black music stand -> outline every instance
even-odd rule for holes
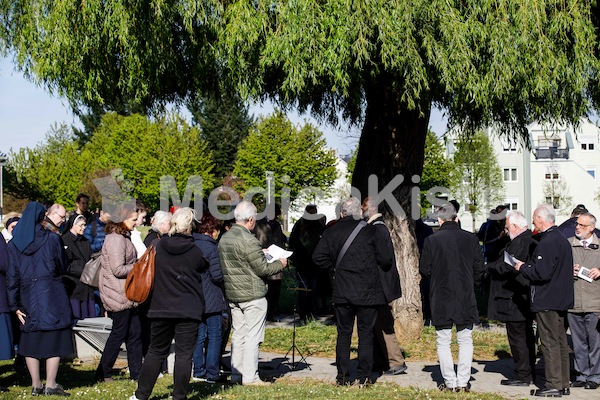
[[[304,362],[309,370],[311,369],[307,361],[305,356],[300,351],[296,344],[296,324],[297,320],[296,316],[297,312],[298,292],[302,291],[309,292],[312,290],[308,289],[304,281],[300,275],[298,275],[300,282],[304,287],[288,287],[288,290],[294,291],[296,293],[295,300],[293,308],[293,329],[292,344],[286,353],[282,361],[278,364],[277,368],[279,368],[283,363],[287,361],[287,364],[291,366],[291,370],[295,370],[298,364]],[[296,352],[300,355],[300,359],[296,364],[295,360],[295,356]],[[292,353],[292,360],[290,364],[288,356],[291,351]]]

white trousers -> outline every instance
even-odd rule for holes
[[[260,299],[239,303],[230,303],[232,318],[232,326],[231,349],[232,382],[247,384],[259,380],[258,370],[259,348],[264,339],[267,309],[267,301],[265,297]]]
[[[457,327],[457,340],[459,347],[459,351],[457,372],[455,372],[453,359],[451,351],[452,329],[436,329],[436,335],[437,351],[441,373],[445,383],[448,388],[467,387],[471,376],[471,370],[473,354],[472,325],[462,325]]]

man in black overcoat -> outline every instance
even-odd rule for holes
[[[533,314],[530,310],[529,297],[529,281],[516,271],[513,266],[504,262],[504,254],[507,253],[519,260],[527,260],[535,248],[536,243],[533,238],[531,230],[527,228],[527,220],[520,211],[509,211],[506,216],[505,229],[512,241],[504,249],[497,260],[485,266],[490,277],[490,293],[488,305],[488,319],[505,322],[509,344],[514,362],[514,371],[512,379],[501,380],[501,385],[518,386],[527,386],[534,381],[535,353],[535,339],[533,329]]]
[[[475,285],[480,283],[483,273],[483,259],[478,240],[475,235],[461,229],[455,221],[457,213],[451,204],[444,204],[438,211],[438,222],[441,226],[440,230],[426,239],[420,261],[420,273],[431,278],[430,290],[431,320],[436,329],[436,340],[439,363],[444,382],[439,389],[451,391],[469,391],[468,383],[470,379],[473,350],[472,333],[473,325],[479,321],[475,292]],[[459,349],[458,367],[456,373],[450,348],[453,324],[456,326]]]

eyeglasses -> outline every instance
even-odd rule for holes
[[[65,220],[66,218],[66,214],[64,215],[60,215],[59,213],[55,212],[55,214],[59,216],[62,220]]]
[[[592,225],[588,224],[583,224],[576,222],[576,226],[584,227],[588,227]]]

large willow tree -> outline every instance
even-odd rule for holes
[[[368,175],[376,174],[380,189],[400,173],[406,180],[392,192],[410,216],[411,176],[421,174],[424,144],[432,105],[445,109],[451,122],[475,127],[495,123],[503,126],[505,134],[525,139],[525,125],[534,120],[578,119],[591,106],[588,88],[596,86],[596,33],[594,25],[595,1],[583,0],[280,0],[146,0],[0,0],[4,44],[16,53],[15,64],[35,81],[68,97],[75,107],[91,105],[118,110],[123,107],[150,109],[167,101],[177,101],[201,92],[235,89],[244,97],[273,100],[283,108],[295,107],[334,122],[340,117],[363,126],[352,184],[366,194]],[[405,294],[394,309],[402,332],[414,336],[421,327],[416,246],[412,236],[411,220],[386,208],[385,217],[392,230]]]

